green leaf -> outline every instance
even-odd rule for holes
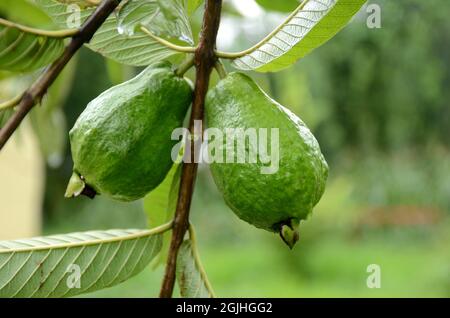
[[[18,72],[26,72],[34,70],[50,64],[60,56],[64,49],[64,38],[52,32],[44,32],[40,35],[38,30],[24,27],[13,23],[6,20],[0,19],[0,70],[4,70]]]
[[[36,72],[22,76],[17,76],[17,73],[11,72],[0,72],[0,128],[2,128],[15,112],[21,100],[24,93],[31,84],[35,79],[37,75]]]
[[[0,241],[0,297],[68,297],[90,292],[116,285],[137,274],[144,269],[159,251],[161,247],[162,232],[168,229],[168,225],[152,230],[119,230],[97,231],[52,236],[12,241]]]
[[[0,128],[2,128],[11,117],[14,113],[14,110],[12,108],[8,108],[10,109],[0,110]]]
[[[299,1],[297,0],[285,0],[281,1],[265,0],[256,0],[257,3],[265,9],[273,11],[287,12],[291,12],[294,9],[299,5]]]
[[[176,163],[175,163],[161,184],[144,198],[144,209],[148,217],[148,222],[151,228],[156,227],[169,221],[173,216],[176,207],[181,174],[181,165]]]
[[[126,81],[130,79],[135,76],[134,68],[132,66],[121,64],[111,59],[106,59],[106,66],[108,73],[109,78],[111,82],[113,85],[117,85]]]
[[[84,182],[78,174],[79,173],[73,172],[68,184],[66,191],[64,196],[67,198],[76,197],[80,195],[85,188],[86,186],[85,182]]]
[[[154,21],[148,26],[150,29],[154,28],[155,32],[161,36],[168,36],[182,41],[192,45],[194,44],[192,31],[188,16],[188,9],[184,0],[158,0],[159,6],[162,14],[156,16]]]
[[[200,6],[204,1],[205,0],[187,0],[187,9],[188,15],[192,15]]]
[[[195,245],[192,240],[185,240],[181,245],[177,259],[177,279],[180,290],[181,297],[186,298],[214,298],[215,296],[207,277],[200,262]]]
[[[178,53],[163,46],[144,33],[138,30],[132,35],[120,34],[118,30],[118,20],[114,14],[109,17],[98,31],[97,31],[87,47],[99,53],[120,63],[136,66],[146,66],[165,59]],[[74,13],[67,10],[67,5],[53,0],[35,0],[36,4],[40,6],[54,21],[59,27],[66,28],[68,22],[73,20]],[[94,11],[94,8],[82,8],[79,13],[81,22],[85,21]]]
[[[174,216],[177,207],[180,184],[181,180],[182,166],[182,159],[184,155],[184,139],[179,149],[177,159],[161,184],[144,198],[144,209],[147,215],[149,227],[151,228],[172,220]],[[163,244],[161,251],[153,265],[153,268],[157,268],[159,265],[163,264],[167,257],[171,237],[168,233],[164,233]]]
[[[74,78],[76,67],[76,59],[73,59],[65,68],[57,79],[49,89],[48,93],[43,100],[40,107],[36,107],[31,111],[30,116],[32,126],[38,138],[41,151],[49,166],[53,168],[57,168],[62,164],[66,147],[67,139],[67,128],[65,115],[62,109],[65,101],[70,91],[72,82]]]
[[[55,0],[57,1],[64,4],[75,4],[82,8],[90,7],[94,7],[99,5],[102,1],[103,0]]]
[[[42,28],[47,28],[54,29],[54,26],[49,16],[44,13],[43,11],[30,1],[24,0],[0,0],[0,17],[12,21],[30,26]]]
[[[31,112],[30,117],[33,128],[38,138],[40,149],[49,167],[54,168],[58,168],[63,163],[64,157],[64,152],[66,147],[67,129],[65,114],[61,108],[57,108],[52,110],[47,110],[45,106],[43,107],[37,107]]]
[[[144,209],[147,215],[148,222],[150,229],[172,220],[176,209],[180,184],[182,165],[179,163],[175,163],[161,184],[144,198]],[[165,233],[164,235],[162,248],[157,260],[154,264],[154,268],[164,263],[167,257],[171,237],[169,233]]]
[[[14,72],[4,71],[0,71],[0,81],[16,76],[18,74],[12,73]]]
[[[176,39],[193,45],[193,37],[191,28],[187,14],[187,9],[183,0],[129,0],[120,10],[118,16],[119,30],[125,34],[132,35],[138,30],[141,25],[144,26],[157,36]]]
[[[261,72],[278,71],[291,65],[333,37],[337,32],[343,28],[358,11],[367,0],[305,0],[282,24],[263,40],[252,48],[248,50],[245,55],[234,60],[233,65],[239,69],[246,70],[255,70]]]

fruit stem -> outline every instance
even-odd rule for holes
[[[219,59],[215,65],[215,69],[217,72],[220,78],[220,79],[224,79],[227,75],[227,72],[223,64]]]
[[[175,74],[180,77],[183,77],[186,72],[194,66],[194,56],[190,56],[182,63],[181,63],[175,71]]]
[[[196,77],[193,102],[189,126],[190,133],[194,135],[197,121],[203,121],[204,117],[204,110],[206,94],[208,90],[211,73],[217,60],[215,53],[216,40],[220,22],[222,5],[222,0],[207,0],[205,6],[205,10],[199,44],[195,52]],[[191,159],[189,163],[183,163],[177,206],[174,219],[172,235],[166,267],[160,294],[160,298],[168,298],[172,297],[175,281],[177,257],[179,250],[189,226],[189,214],[198,165],[195,159],[198,158],[198,150],[194,141],[189,140],[189,143]]]
[[[299,232],[298,230],[300,222],[296,219],[290,219],[290,220],[283,224],[284,223],[281,224],[280,231],[279,233],[283,241],[288,245],[291,250],[299,239]]]

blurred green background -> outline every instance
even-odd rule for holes
[[[347,28],[326,44],[288,70],[273,74],[251,74],[272,97],[298,114],[313,131],[330,166],[330,176],[326,191],[312,218],[301,225],[301,240],[292,252],[276,236],[257,229],[239,220],[225,205],[214,185],[206,166],[200,166],[191,215],[198,234],[200,252],[212,285],[220,297],[375,297],[450,296],[450,109],[449,104],[450,58],[450,3],[446,0],[370,0],[381,7],[381,28],[370,29],[366,25],[367,14],[365,7]],[[47,158],[45,186],[43,229],[44,234],[100,229],[137,227],[144,229],[147,225],[142,203],[122,204],[104,198],[65,200],[63,195],[72,167],[67,134],[62,143],[66,145],[58,158],[43,151]],[[68,80],[63,83],[67,91],[62,107],[65,126],[70,128],[87,103],[108,87],[135,74],[138,70],[120,67],[83,48]],[[225,12],[219,37],[220,49],[234,51],[254,44],[280,22],[288,13],[264,10],[251,0],[225,1]],[[154,270],[150,268],[123,284],[87,296],[94,297],[157,297],[164,268]],[[367,266],[377,263],[381,269],[381,289],[371,289],[366,286]],[[280,7],[269,1],[272,10],[289,10],[296,1],[280,1]],[[194,29],[198,30],[201,16],[199,11],[193,19]]]

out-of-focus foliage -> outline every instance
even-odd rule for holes
[[[66,141],[68,132],[65,115],[62,108],[71,88],[68,84],[72,83],[77,64],[74,58],[66,67],[54,83],[50,88],[40,106],[33,109],[30,114],[30,118],[39,141],[41,150],[49,166],[54,168],[59,166],[62,162],[64,158],[66,146]]]
[[[133,1],[127,2],[120,8],[117,19],[118,21],[119,33],[132,35],[139,30],[140,26],[144,26],[155,34],[161,37],[166,37],[170,39],[178,39],[193,45],[193,37],[191,28],[188,17],[188,10],[187,6],[183,0],[167,0],[163,1],[157,0],[143,0],[139,1]]]
[[[449,104],[450,92],[448,88],[450,79],[450,25],[447,14],[450,7],[450,2],[437,0],[423,1],[418,0],[406,1],[393,1],[386,0],[377,2],[381,5],[382,28],[378,29],[370,29],[366,27],[364,15],[338,35],[327,45],[317,51],[298,65],[296,69],[287,71],[299,74],[307,74],[304,82],[311,90],[311,98],[317,111],[311,110],[310,113],[321,113],[321,118],[315,122],[315,131],[323,147],[328,154],[339,155],[343,149],[357,149],[360,154],[373,150],[393,152],[406,148],[413,148],[420,153],[424,151],[426,145],[435,144],[450,144],[450,109]],[[290,104],[296,104],[294,99]]]
[[[292,108],[312,127],[326,153],[335,156],[344,150],[355,149],[360,153],[373,150],[394,151],[404,148],[415,148],[438,143],[449,145],[450,110],[448,106],[450,73],[450,24],[446,15],[450,7],[450,2],[439,0],[423,1],[419,0],[403,1],[380,0],[375,3],[381,7],[381,28],[369,29],[365,23],[369,15],[365,9],[343,30],[335,37],[291,68],[279,73],[260,78],[275,99]],[[240,50],[257,42],[262,38],[256,22],[253,28],[244,23],[246,18],[233,17],[233,25],[243,27],[237,31],[238,37],[230,50]]]
[[[214,294],[206,276],[199,262],[199,257],[195,250],[195,247],[190,240],[185,240],[180,247],[180,250],[177,259],[176,273],[178,285],[180,290],[180,295],[184,298],[213,298]]]

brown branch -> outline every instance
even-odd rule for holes
[[[195,54],[196,78],[194,96],[189,128],[192,135],[194,134],[195,121],[199,120],[203,122],[205,98],[208,90],[211,72],[214,67],[217,60],[215,53],[216,40],[220,22],[222,4],[222,0],[207,0],[203,20],[200,42]],[[175,281],[177,257],[179,249],[189,225],[189,213],[198,166],[195,159],[199,157],[195,152],[195,141],[190,140],[190,163],[183,163],[179,195],[175,215],[173,227],[171,243],[164,277],[160,293],[160,298],[170,298],[172,295]]]
[[[42,98],[58,76],[77,51],[81,48],[83,44],[89,42],[97,30],[101,27],[104,22],[119,4],[121,0],[105,0],[94,12],[87,20],[80,29],[78,33],[72,37],[71,41],[65,49],[62,55],[56,61],[52,63],[33,85],[26,91],[22,97],[20,102],[17,107],[17,110],[0,131],[0,151],[22,121],[31,110]]]

